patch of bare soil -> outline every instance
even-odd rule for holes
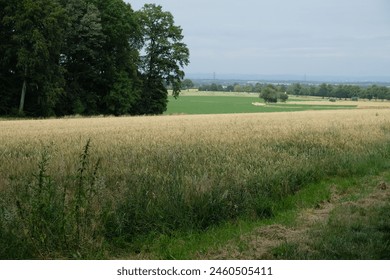
[[[279,224],[275,224],[261,227],[256,229],[248,234],[242,235],[239,240],[235,239],[230,242],[225,246],[211,252],[197,256],[198,258],[203,259],[271,259],[270,251],[274,248],[287,242],[300,244],[302,249],[307,249],[310,237],[309,232],[316,226],[326,224],[332,211],[337,207],[347,207],[353,204],[365,207],[379,206],[389,202],[390,196],[390,183],[382,182],[374,189],[371,194],[355,201],[345,201],[341,195],[337,194],[336,187],[332,187],[332,194],[331,199],[320,204],[314,208],[302,210],[297,219],[296,226],[290,227]]]
[[[257,106],[264,106],[267,104],[263,103],[257,102],[252,102],[252,105]]]

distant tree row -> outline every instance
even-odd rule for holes
[[[183,37],[181,27],[175,26],[172,14],[162,10],[161,6],[147,4],[139,11],[133,11],[130,5],[121,0],[0,0],[0,115],[19,115],[42,116],[80,114],[90,115],[97,114],[160,114],[166,110],[167,100],[167,86],[172,87],[174,97],[179,94],[184,73],[182,68],[189,63],[189,50],[182,41]]]
[[[354,85],[335,85],[323,83],[319,85],[311,85],[296,83],[290,85],[280,84],[275,85],[271,84],[263,84],[259,83],[255,84],[247,84],[243,85],[237,84],[225,86],[213,83],[209,85],[203,85],[198,88],[201,91],[213,91],[236,92],[242,92],[257,93],[261,94],[265,92],[266,94],[271,95],[269,91],[273,91],[277,93],[286,93],[291,95],[312,96],[317,96],[325,98],[352,99],[369,99],[390,100],[390,87],[374,85],[366,87]]]
[[[200,91],[214,91],[235,92],[255,92],[260,93],[262,88],[264,87],[264,84],[259,83],[254,86],[251,84],[244,85],[236,84],[224,86],[219,84],[213,83],[209,85],[202,85],[198,87],[199,92]]]
[[[365,87],[354,85],[335,85],[323,83],[320,85],[304,85],[296,83],[288,87],[287,92],[289,94],[295,95],[310,96],[317,96],[325,98],[352,99],[357,99],[359,98],[373,100],[371,99],[380,100],[390,100],[390,88],[385,86],[372,85],[367,87]]]

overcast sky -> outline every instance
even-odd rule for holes
[[[154,1],[134,0],[127,0],[136,11],[146,3],[156,3],[173,14],[176,24],[183,28],[184,40],[190,50],[190,65],[185,69],[185,73],[209,73],[226,74],[230,73],[245,74],[278,75],[288,74],[314,76],[320,75],[364,77],[369,76],[390,76],[390,1],[386,0],[231,0],[158,0]]]

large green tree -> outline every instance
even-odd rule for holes
[[[25,105],[28,105],[27,109],[30,114],[45,116],[51,115],[55,112],[53,110],[59,95],[62,92],[64,83],[62,69],[60,65],[60,53],[63,40],[63,30],[65,18],[63,9],[57,0],[16,0],[16,9],[15,13],[9,16],[8,20],[13,23],[13,34],[12,39],[16,48],[16,54],[17,58],[16,69],[17,73],[20,78],[20,93],[19,113],[22,114],[25,110]]]
[[[134,12],[129,4],[125,4],[122,0],[62,0],[69,19],[69,23],[67,28],[63,60],[66,71],[66,78],[67,82],[66,91],[58,110],[60,114],[77,113],[92,115],[93,114],[113,114],[117,115],[132,113],[133,108],[139,97],[139,85],[137,69],[139,57],[138,51],[142,42],[140,29]],[[63,103],[69,105],[64,107]]]
[[[143,114],[161,114],[166,110],[167,104],[167,90],[166,86],[172,86],[173,96],[176,97],[180,94],[181,83],[184,76],[183,67],[189,63],[189,51],[185,43],[182,42],[183,38],[181,27],[175,25],[174,19],[171,13],[162,10],[162,7],[154,4],[146,4],[138,13],[140,24],[142,28],[144,47],[142,53],[140,67],[143,83],[141,98],[138,104],[138,113]]]
[[[101,16],[102,29],[105,39],[100,56],[100,78],[96,83],[99,100],[99,111],[102,113],[119,115],[122,114],[133,114],[137,111],[135,107],[140,97],[140,82],[138,76],[139,50],[142,45],[142,35],[140,26],[135,13],[132,9],[130,5],[125,3],[121,0],[108,0],[104,1],[94,0],[100,12]]]
[[[62,0],[68,21],[65,30],[64,46],[62,51],[61,62],[66,71],[65,73],[66,83],[66,90],[57,106],[57,113],[61,115],[68,114],[80,114],[97,113],[97,100],[96,83],[100,78],[100,55],[105,38],[102,29],[100,13],[96,6],[88,0]]]

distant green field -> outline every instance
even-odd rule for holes
[[[176,99],[169,95],[169,101],[167,110],[165,114],[217,114],[240,113],[280,112],[298,111],[313,110],[323,110],[346,109],[352,109],[357,107],[353,105],[317,105],[301,104],[281,103],[258,106],[253,105],[252,103],[259,102],[264,102],[256,96],[252,97],[244,96],[204,96],[206,95],[198,96],[187,96],[183,95]]]

